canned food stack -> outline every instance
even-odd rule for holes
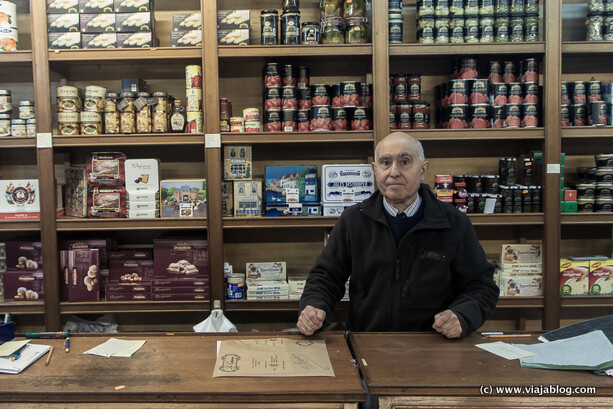
[[[561,126],[608,126],[613,125],[612,103],[613,101],[613,84],[600,81],[593,78],[588,81],[562,81],[561,86]]]
[[[56,88],[56,102],[58,114],[58,133],[62,136],[72,136],[79,135],[81,131],[80,120],[80,115],[82,108],[83,94],[83,90],[73,86],[61,86]]]
[[[613,211],[613,154],[609,153],[600,153],[595,155],[595,167],[577,167],[576,199],[576,212],[597,212],[601,213]],[[571,203],[570,210],[568,204],[564,208],[566,212],[573,212],[573,207]],[[563,190],[564,196],[566,199],[568,195],[568,190]]]
[[[369,42],[368,33],[367,4],[366,0],[322,0],[320,4],[321,28],[321,44],[352,44],[365,43]]]
[[[402,5],[402,0],[388,0],[388,18],[389,34],[388,39],[390,44],[399,44],[403,42],[403,28]]]
[[[0,137],[10,136],[19,137],[36,137],[36,125],[34,105],[34,101],[19,101],[18,119],[11,119],[13,108],[11,90],[0,90]]]
[[[613,41],[613,0],[589,0],[587,3],[587,13],[585,25],[586,27],[586,41]]]
[[[437,109],[437,126],[450,129],[475,128],[526,128],[539,126],[540,109],[539,96],[541,92],[538,82],[538,61],[533,57],[518,62],[512,61],[489,61],[489,73],[487,78],[480,77],[478,59],[470,57],[464,57],[455,65],[451,80],[436,87]]]
[[[390,129],[430,129],[430,106],[427,102],[422,101],[421,86],[421,75],[417,73],[411,74],[405,74],[401,73],[390,76]]]
[[[153,0],[106,0],[90,1],[68,0],[63,1],[53,0],[47,0],[48,36],[49,49],[109,48],[146,48],[154,46],[157,42],[153,34],[154,28]]]
[[[539,0],[513,0],[509,1],[487,0],[417,0],[417,41],[424,44],[441,43],[474,43],[539,41]],[[398,42],[398,38],[394,36],[394,42]]]
[[[16,5],[14,2],[2,0],[0,3],[0,16],[4,16],[0,21],[0,52],[18,50],[18,39],[17,16],[17,10]]]
[[[203,133],[203,114],[202,91],[202,67],[199,65],[190,65],[186,67],[186,126],[185,133]]]
[[[85,97],[83,105],[83,110],[80,114],[80,120],[81,124],[80,129],[80,134],[86,136],[95,136],[104,134],[103,121],[103,115],[105,108],[105,98],[107,93],[107,89],[103,87],[94,85],[88,85],[85,89]]]

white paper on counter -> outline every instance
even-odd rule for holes
[[[144,340],[123,340],[115,338],[110,338],[109,340],[89,350],[84,352],[84,354],[88,354],[109,357],[113,356],[118,357],[130,357],[139,349],[143,346],[146,341]]]
[[[477,344],[475,346],[489,352],[509,360],[518,359],[535,355],[535,354],[514,346],[510,344],[499,341],[497,342]]]

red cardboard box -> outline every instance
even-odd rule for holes
[[[113,284],[120,283],[136,283],[140,284],[149,283],[153,277],[154,273],[154,264],[153,260],[109,260],[109,282]]]
[[[124,294],[145,293],[149,294],[151,291],[151,286],[147,284],[142,285],[138,284],[139,285],[128,283],[122,283],[120,284],[110,284],[105,286],[105,292],[108,296],[108,294]]]
[[[200,240],[188,239],[184,240],[176,239],[156,239],[154,242],[154,262],[155,268],[154,279],[202,278],[208,278],[208,244],[206,240]]]
[[[133,293],[131,294],[106,294],[106,301],[147,301],[151,299],[151,295],[147,293]]]
[[[90,249],[86,250],[68,250],[68,265],[69,275],[68,300],[72,302],[81,301],[99,301],[100,298],[99,253],[97,249]]]
[[[160,286],[161,287],[151,286],[151,293],[153,294],[174,293],[178,294],[195,293],[200,293],[200,294],[209,292],[209,286]]]
[[[577,190],[570,189],[566,189],[565,191],[564,189],[564,201],[577,201]]]
[[[59,240],[58,246],[60,250],[71,250],[94,249],[99,249],[99,261],[101,269],[106,269],[108,266],[108,250],[113,248],[112,242],[106,239],[89,239],[85,240]]]
[[[2,274],[4,289],[4,300],[8,302],[11,301],[34,301],[44,299],[43,271],[7,271]]]

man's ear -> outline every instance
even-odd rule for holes
[[[421,180],[423,181],[429,169],[429,165],[430,165],[429,161],[424,161],[422,164],[420,171]]]

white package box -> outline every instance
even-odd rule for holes
[[[499,273],[500,292],[500,296],[542,296],[542,275],[519,275]]]
[[[262,281],[278,281],[280,280],[285,281],[286,277],[286,262],[260,262],[258,263],[246,263],[246,276],[247,280]]]
[[[158,159],[129,159],[125,161],[126,189],[128,193],[154,193],[159,191],[160,187],[160,163]]]
[[[0,180],[0,192],[2,192],[0,199],[0,220],[40,220],[40,212],[38,180],[32,179],[17,179],[15,180]]]
[[[268,281],[246,280],[246,286],[248,291],[283,291],[287,292],[289,290],[289,286],[287,282],[283,281]]]
[[[333,203],[321,202],[322,208],[322,216],[339,216],[347,208],[355,204],[356,203]]]
[[[504,264],[531,263],[537,264],[542,262],[542,250],[540,244],[518,244],[512,243],[510,244],[501,244],[501,250],[500,261]]]
[[[126,199],[128,203],[145,202],[155,202],[159,205],[159,192],[127,192]]]
[[[135,211],[133,212],[138,212],[148,210],[155,210],[159,211],[159,202],[153,201],[149,202],[132,202],[128,203],[127,210],[130,212]]]
[[[130,219],[149,219],[158,218],[159,216],[159,211],[157,210],[139,210],[137,211],[131,211],[127,212],[127,216],[126,217]]]
[[[321,176],[322,180],[321,187],[322,191],[321,196],[322,201],[329,203],[361,202],[370,196],[374,191],[374,174],[370,164],[352,164],[346,165],[322,165],[322,169]]]

